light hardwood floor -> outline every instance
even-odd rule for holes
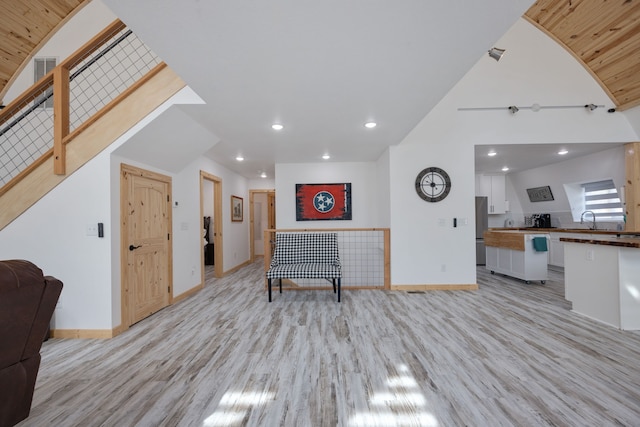
[[[263,287],[262,265],[260,261],[222,279],[208,279],[203,291],[140,322],[125,333],[110,340],[50,340],[42,346],[42,360],[31,415],[21,426],[515,426],[640,426],[640,333],[620,331],[570,312],[570,304],[564,300],[562,274],[553,273],[545,285],[531,284],[478,270],[479,291],[434,291],[423,293],[371,290],[345,291],[339,304],[331,291],[290,291],[275,295],[270,305]]]

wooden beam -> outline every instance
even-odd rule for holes
[[[625,145],[625,206],[624,206],[626,218],[625,227],[625,231],[640,231],[640,142],[633,142]]]
[[[65,175],[66,167],[66,153],[64,141],[69,132],[69,69],[59,66],[54,69],[54,149],[54,173],[57,175]]]

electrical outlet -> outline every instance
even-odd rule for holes
[[[589,261],[593,261],[594,259],[594,251],[592,250],[587,250],[586,255],[586,259]]]
[[[441,272],[446,272],[446,264],[442,264],[441,267]]]

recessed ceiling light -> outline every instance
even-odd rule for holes
[[[494,151],[490,151],[488,154],[488,156],[492,157],[498,154]]]
[[[502,169],[503,172],[505,172],[509,170],[510,169],[506,166],[505,165]]]
[[[237,162],[238,160],[239,162],[244,160],[244,157],[240,155],[239,154],[236,158]]]
[[[367,128],[371,129],[376,127],[377,125],[377,123],[375,122],[368,122],[363,125]]]
[[[330,159],[330,155],[328,154],[324,154],[322,157],[322,159],[326,160]]]
[[[560,149],[562,150],[558,151],[559,156],[560,155],[564,155],[568,153],[568,150],[564,149]]]
[[[272,129],[277,130],[281,130],[285,127],[281,124],[273,124],[272,127]]]
[[[267,176],[268,175],[264,172],[262,172],[260,176],[262,178],[266,178]]]

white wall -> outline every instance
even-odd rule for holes
[[[361,228],[380,227],[377,210],[387,208],[378,199],[376,195],[380,194],[383,201],[386,196],[377,186],[378,178],[377,164],[372,162],[350,163],[335,163],[283,164],[276,164],[276,227],[280,229],[293,228]],[[296,184],[323,184],[325,183],[351,183],[352,197],[352,220],[302,221],[296,221]]]
[[[41,199],[38,203],[11,223],[0,232],[0,259],[26,259],[38,265],[46,275],[52,275],[63,281],[64,287],[53,319],[56,328],[106,329],[112,327],[111,296],[111,238],[111,226],[109,204],[109,157],[107,152],[98,156],[71,176]],[[99,222],[104,223],[105,238],[86,236],[86,224],[95,225]]]
[[[415,142],[400,145],[391,149],[390,185],[392,189],[391,202],[391,285],[449,284],[475,284],[475,239],[474,216],[475,212],[474,159],[473,147],[468,151],[460,141],[449,141],[445,143],[430,141],[428,135],[418,131],[409,136]],[[452,182],[450,193],[444,200],[435,203],[427,202],[419,197],[415,188],[416,177],[424,169],[432,166],[440,167],[448,173]],[[453,227],[453,218],[457,218],[459,227]]]
[[[392,147],[390,176],[392,241],[392,285],[475,283],[474,194],[474,146],[480,144],[512,144],[608,142],[624,142],[636,140],[637,136],[623,114],[607,114],[604,108],[590,113],[583,109],[542,110],[537,113],[525,109],[514,115],[504,110],[474,111],[458,111],[462,107],[506,107],[510,105],[583,105],[587,103],[611,105],[611,101],[593,79],[565,50],[524,20],[519,20],[495,46],[506,49],[505,55],[498,63],[484,54],[479,61],[398,147]],[[441,167],[449,173],[453,183],[450,195],[440,203],[427,203],[417,197],[413,184],[417,174],[427,166]],[[469,226],[452,229],[452,217],[469,219]],[[445,227],[440,226],[439,219],[445,219]]]
[[[513,210],[513,216],[517,226],[524,224],[524,216],[533,213],[550,213],[552,218],[552,225],[556,227],[569,228],[579,225],[572,220],[571,210],[567,196],[563,187],[564,184],[577,184],[608,179],[613,179],[615,187],[620,188],[625,182],[625,158],[624,147],[617,147],[597,153],[542,167],[507,175],[507,181],[512,184],[515,193],[511,197],[517,197],[520,205],[520,211]],[[537,202],[531,203],[525,189],[549,185],[554,196],[554,201]]]
[[[381,156],[376,163],[376,209],[375,207],[376,216],[375,220],[379,227],[390,228],[391,221],[390,217],[391,197],[390,164],[390,151],[387,149]]]
[[[248,185],[250,189],[255,190],[271,190],[275,189],[275,180],[273,179],[264,178],[264,179],[260,178],[262,179],[253,179],[248,181]]]

